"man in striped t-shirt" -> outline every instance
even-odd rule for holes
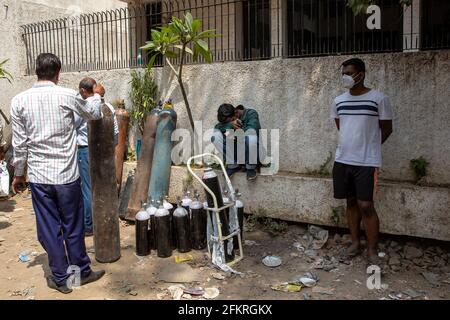
[[[333,173],[334,195],[336,199],[347,199],[347,217],[352,239],[352,244],[347,251],[347,256],[354,256],[360,252],[360,243],[359,234],[360,224],[362,219],[367,238],[368,246],[367,250],[369,262],[377,263],[377,249],[379,229],[379,220],[374,207],[373,196],[376,185],[378,169],[382,164],[381,146],[392,133],[392,113],[389,99],[382,93],[376,90],[365,87],[364,82],[366,69],[363,60],[355,58],[345,61],[342,65],[342,74],[344,87],[350,90],[335,98],[331,108],[331,117],[335,120],[339,133],[339,143],[337,148]]]

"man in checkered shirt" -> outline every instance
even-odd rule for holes
[[[36,73],[39,81],[30,89],[19,94],[12,99],[11,111],[13,138],[15,175],[12,187],[15,192],[20,192],[25,180],[25,167],[27,165],[33,205],[36,217],[38,239],[47,253],[52,276],[47,279],[48,286],[63,293],[69,293],[73,290],[68,282],[71,271],[80,271],[82,285],[98,280],[105,274],[104,270],[92,271],[90,267],[91,262],[86,252],[84,237],[83,204],[77,160],[77,142],[74,118],[76,114],[88,120],[100,119],[102,102],[98,94],[83,99],[76,91],[58,86],[61,64],[60,58],[52,54],[45,53],[39,55],[36,62]]]

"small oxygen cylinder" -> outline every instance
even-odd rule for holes
[[[191,251],[192,247],[191,241],[190,224],[190,220],[188,211],[183,208],[181,204],[183,203],[180,199],[177,208],[174,212],[173,215],[174,228],[176,232],[177,246],[178,252],[185,253]]]
[[[157,209],[153,200],[150,200],[150,204],[147,208],[146,210],[149,215],[150,219],[148,232],[149,244],[151,250],[155,250],[157,249],[156,244],[156,238],[157,240],[156,233],[156,223],[155,216]]]
[[[192,201],[192,199],[190,197],[190,191],[186,191],[185,194],[184,198],[182,200],[182,204],[181,204],[184,209],[188,212],[190,211],[190,205]]]
[[[167,196],[165,196],[164,204],[164,208],[168,210],[170,215],[171,235],[172,233],[171,237],[172,249],[176,249],[177,244],[176,239],[176,235],[173,220],[173,214],[175,210],[175,209],[174,205],[169,202],[169,197]]]
[[[150,216],[145,209],[146,204],[144,204],[141,210],[136,214],[135,218],[136,222],[135,226],[136,230],[136,254],[139,256],[145,256],[150,254],[150,251],[148,235],[148,231],[150,220]]]
[[[236,202],[235,200],[235,205],[237,212],[239,225],[241,237],[241,241],[243,242],[243,238],[244,218],[244,203],[240,200],[241,194],[238,189],[236,189],[235,194]],[[236,235],[234,238],[234,248],[235,250],[239,249],[238,242],[238,238]]]
[[[164,208],[163,199],[161,196],[161,200],[159,204],[159,210],[158,208],[155,214],[156,226],[156,231],[157,253],[158,257],[165,258],[172,256],[171,232],[170,223],[170,214],[168,210]]]
[[[192,248],[195,250],[202,250],[206,248],[207,244],[207,217],[205,212],[203,208],[203,204],[199,200],[199,194],[195,192],[195,196],[194,200],[190,203],[191,223],[191,228]]]
[[[206,168],[203,175],[202,180],[214,194],[216,198],[218,209],[224,206],[223,196],[222,195],[221,188],[217,174],[210,168]],[[229,210],[221,210],[219,214],[221,222],[221,230],[223,238],[229,234],[229,218],[227,212]],[[233,240],[229,239],[224,242],[225,250],[225,258],[226,262],[234,261],[234,252],[228,254],[228,242]],[[208,206],[210,208],[214,208],[214,204],[213,197],[205,189]]]

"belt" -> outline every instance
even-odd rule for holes
[[[83,149],[88,148],[88,146],[78,146],[78,149]]]

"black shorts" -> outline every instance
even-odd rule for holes
[[[375,186],[375,179],[376,169],[375,167],[357,166],[334,162],[333,175],[334,197],[337,199],[342,199],[355,198],[361,201],[373,201],[373,198]]]

